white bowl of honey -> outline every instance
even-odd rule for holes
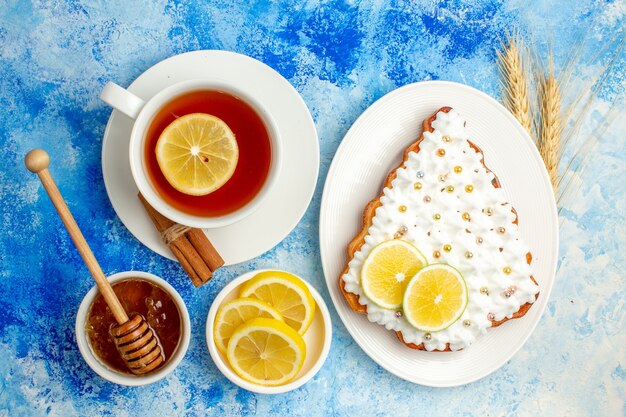
[[[111,312],[95,285],[85,296],[78,310],[76,321],[76,338],[80,352],[90,368],[100,376],[109,381],[120,385],[133,386],[147,385],[165,377],[173,371],[182,360],[188,348],[191,332],[189,315],[183,300],[175,289],[164,280],[150,273],[135,271],[129,271],[110,275],[108,279],[126,311],[130,314],[141,314],[146,319],[157,335],[165,358],[164,364],[148,374],[142,375],[134,375],[126,367],[110,335],[110,329],[116,322]]]

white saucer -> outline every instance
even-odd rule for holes
[[[310,202],[316,185],[319,167],[319,146],[316,128],[306,105],[296,90],[277,72],[268,66],[252,58],[231,52],[209,50],[191,52],[175,56],[158,63],[143,73],[128,87],[129,91],[146,100],[164,88],[178,82],[191,79],[218,78],[229,81],[236,81],[241,89],[251,91],[263,100],[265,105],[274,118],[281,136],[286,139],[283,145],[284,158],[280,177],[263,203],[253,214],[234,224],[220,228],[205,230],[206,234],[228,265],[243,262],[258,256],[272,248],[288,235],[302,217]],[[102,166],[104,181],[111,204],[122,222],[139,241],[162,256],[175,260],[174,256],[163,242],[137,197],[138,190],[133,180],[129,165],[128,144],[133,121],[114,109],[107,125],[103,139]]]

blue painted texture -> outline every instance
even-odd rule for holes
[[[400,86],[420,80],[443,79],[465,83],[500,97],[495,51],[506,32],[518,28],[543,57],[551,43],[557,70],[563,74],[569,54],[586,33],[588,38],[572,71],[572,80],[590,80],[610,58],[604,47],[624,40],[625,1],[478,0],[262,1],[144,1],[6,1],[0,9],[0,200],[0,416],[59,416],[292,415],[321,416],[380,415],[407,416],[415,414],[481,416],[521,415],[626,416],[626,248],[626,150],[624,113],[620,113],[594,150],[575,197],[561,214],[560,268],[549,305],[535,332],[521,351],[499,371],[476,383],[453,389],[434,389],[410,384],[386,372],[365,355],[352,340],[333,308],[323,279],[318,244],[318,221],[322,187],[330,162],[344,134],[360,113],[382,95]],[[198,49],[224,49],[246,54],[267,63],[289,80],[302,95],[315,119],[321,146],[320,176],[314,198],[302,221],[284,241],[260,258],[220,270],[214,281],[196,290],[177,264],[145,249],[122,225],[108,201],[100,166],[101,141],[110,110],[97,97],[105,81],[114,80],[125,86],[152,65],[172,55]],[[73,324],[79,303],[93,283],[36,177],[24,170],[22,158],[33,147],[46,147],[53,159],[53,174],[106,274],[132,269],[150,271],[167,279],[187,301],[194,331],[187,356],[170,378],[141,389],[112,385],[94,374],[84,363],[75,344]],[[282,396],[261,396],[239,389],[224,378],[214,366],[204,343],[204,322],[212,299],[227,282],[242,273],[262,266],[292,270],[309,279],[330,304],[335,333],[328,360],[317,376],[304,387]],[[624,54],[614,64],[580,132],[588,136],[611,104],[624,95]]]

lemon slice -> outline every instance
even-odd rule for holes
[[[397,309],[401,307],[405,289],[410,279],[422,268],[427,264],[426,258],[415,246],[403,240],[393,239],[379,244],[372,249],[364,262],[361,272],[361,286],[366,296],[378,306],[388,309]]]
[[[301,335],[304,334],[312,322],[316,306],[315,302],[306,284],[295,276],[289,273],[281,271],[266,271],[257,274],[251,279],[242,285],[240,291],[240,297],[250,297],[257,298],[266,302],[275,308],[282,316],[284,321]]]
[[[306,345],[301,336],[293,329],[280,320],[264,318],[255,318],[243,324],[236,329],[229,340],[226,353],[228,361],[235,372],[244,379],[255,384],[266,386],[273,386],[285,384],[294,378],[302,367],[306,354]]]
[[[239,152],[235,136],[225,122],[214,116],[202,113],[193,113],[178,118],[165,128],[158,139],[156,146],[156,155],[159,166],[167,181],[177,190],[185,194],[198,196],[208,194],[218,189],[232,177],[238,162]]]
[[[434,332],[445,329],[458,320],[466,308],[468,300],[468,292],[466,283],[460,272],[447,264],[432,264],[421,269],[410,281],[407,286],[403,301],[404,315],[410,324],[416,328],[423,331]]]
[[[216,315],[214,323],[214,340],[217,347],[221,352],[225,353],[229,339],[237,327],[251,319],[260,317],[265,318],[272,318],[283,321],[281,314],[267,303],[257,299],[251,298],[238,298],[228,302],[220,307]]]

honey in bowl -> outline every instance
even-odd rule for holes
[[[226,92],[213,90],[198,90],[178,96],[166,104],[155,114],[146,133],[144,156],[146,171],[154,188],[163,200],[173,207],[188,214],[204,217],[216,217],[232,213],[252,201],[262,188],[268,176],[272,160],[272,152],[268,130],[262,119],[252,107],[243,100]],[[235,136],[239,152],[236,169],[228,181],[218,189],[206,195],[196,196],[183,193],[175,189],[167,180],[159,166],[155,151],[158,140],[165,129],[177,118],[194,113],[204,113],[217,117],[226,123]]]
[[[125,310],[130,317],[136,314],[142,315],[155,332],[161,346],[165,359],[164,364],[168,362],[178,347],[181,335],[181,324],[180,313],[174,301],[168,293],[158,286],[148,281],[136,278],[132,278],[112,284],[113,289]],[[85,329],[94,354],[105,364],[114,370],[126,374],[132,375],[116,347],[110,334],[110,329],[117,323],[110,309],[101,294],[98,294],[89,309]]]

